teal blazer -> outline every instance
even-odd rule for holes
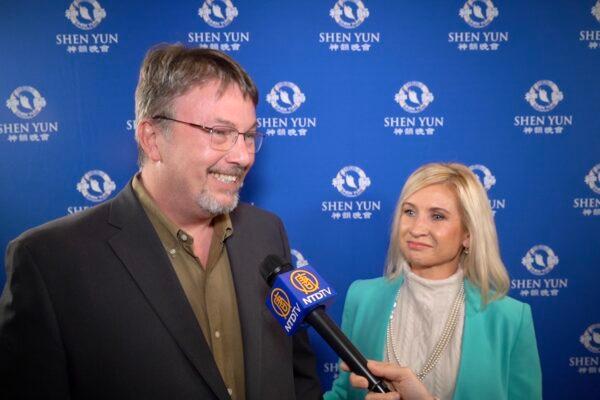
[[[508,297],[490,303],[483,309],[479,289],[465,279],[465,319],[463,333],[461,359],[453,398],[457,400],[474,400],[517,399],[530,400],[541,399],[541,369],[530,306]],[[367,359],[383,360],[388,320],[398,291],[404,280],[402,276],[390,281],[386,278],[356,281],[349,288],[343,312],[342,329]],[[324,400],[347,399],[363,399],[367,391],[354,389],[350,386],[347,372],[340,371],[339,376],[334,382],[331,390],[325,394]]]

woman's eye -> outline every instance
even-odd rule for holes
[[[404,214],[410,216],[414,216],[415,213],[414,210],[409,209],[405,209],[404,212]]]
[[[434,214],[433,217],[434,220],[444,220],[445,218],[445,216],[441,214]]]

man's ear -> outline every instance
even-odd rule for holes
[[[140,146],[143,150],[147,158],[148,159],[153,162],[158,162],[162,160],[162,158],[158,147],[157,140],[157,136],[161,133],[157,131],[157,130],[155,125],[149,120],[142,120],[138,125],[136,131],[136,135]]]

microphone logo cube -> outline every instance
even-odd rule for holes
[[[271,302],[273,306],[273,311],[282,318],[286,318],[289,314],[291,310],[291,304],[289,298],[285,292],[279,288],[275,288],[271,293]]]
[[[306,270],[302,269],[298,269],[291,272],[290,277],[290,281],[295,288],[300,291],[306,294],[313,293],[319,289],[319,280],[315,276],[315,275]]]
[[[303,320],[312,310],[329,302],[331,298],[335,296],[336,292],[318,274],[311,266],[307,265],[285,273],[279,274],[275,280],[265,303],[273,315],[284,329],[287,335],[293,335],[297,330],[305,327]]]

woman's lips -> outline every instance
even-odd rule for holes
[[[428,244],[420,242],[412,241],[408,241],[407,244],[409,249],[416,250],[424,249],[427,248],[431,248],[432,246]]]

